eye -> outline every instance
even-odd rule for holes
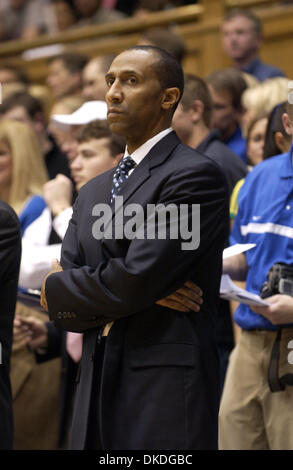
[[[132,85],[136,84],[137,82],[137,78],[134,76],[129,76],[127,80],[128,83]]]
[[[107,77],[106,79],[106,83],[108,87],[111,87],[113,84],[115,80],[114,77]]]

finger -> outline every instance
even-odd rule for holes
[[[190,289],[185,287],[183,287],[179,289],[173,294],[177,294],[178,293],[189,299],[190,299],[196,302],[197,303],[202,304],[203,302],[202,296]]]
[[[197,302],[185,297],[180,294],[176,292],[173,296],[174,300],[181,303],[186,307],[193,311],[198,312],[200,309],[200,304],[203,302],[197,303]]]
[[[181,304],[175,301],[171,300],[162,299],[156,302],[156,303],[162,306],[170,308],[176,310],[176,311],[187,312],[190,310]]]
[[[203,293],[200,287],[192,281],[187,281],[184,283],[184,287],[185,285],[186,287],[191,289],[192,291],[201,296],[203,295]]]

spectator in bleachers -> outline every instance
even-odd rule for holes
[[[60,32],[65,31],[75,26],[78,20],[78,16],[74,8],[72,0],[51,0],[51,6],[53,11],[53,15],[56,25],[56,31]]]
[[[243,112],[243,108],[241,102],[242,93],[247,89],[247,84],[240,71],[230,68],[219,70],[214,72],[207,77],[207,83],[212,97],[213,105],[213,109],[211,123],[211,127],[219,130],[223,141],[228,147],[246,163],[246,143],[241,131],[240,123]]]
[[[113,60],[112,54],[107,56],[101,56],[92,58],[87,64],[84,68],[82,74],[82,96],[87,100],[105,100],[105,95],[107,90],[105,78],[105,75],[109,68]]]
[[[55,114],[51,116],[51,121],[56,126],[62,126],[64,140],[61,147],[63,151],[66,155],[69,163],[76,157],[78,144],[77,137],[80,127],[96,119],[104,120],[107,116],[107,108],[105,102],[101,101],[90,101],[85,103],[78,109],[74,112],[70,114],[65,114],[61,115]]]
[[[258,80],[262,81],[271,77],[284,76],[284,73],[277,67],[263,63],[259,56],[259,51],[262,41],[262,28],[261,21],[252,11],[236,8],[228,11],[223,21],[222,30],[222,37],[223,49],[239,70],[243,71],[255,76]]]
[[[0,115],[3,118],[11,119],[23,122],[31,128],[37,137],[47,170],[50,179],[55,177],[59,172],[68,176],[70,174],[66,156],[60,150],[52,135],[48,134],[46,127],[43,110],[40,101],[27,93],[17,93],[7,98],[0,106]]]
[[[79,21],[77,22],[77,26],[83,26],[99,24],[105,24],[103,23],[118,21],[126,17],[122,12],[116,10],[103,8],[101,0],[73,0],[74,6],[77,12],[80,17]]]
[[[22,234],[35,218],[39,217],[45,206],[45,202],[41,195],[43,190],[43,184],[48,180],[46,170],[36,137],[32,130],[28,126],[23,123],[10,120],[0,120],[1,167],[0,192],[0,199],[10,204],[15,211],[19,215]]]
[[[265,138],[265,142],[263,155],[263,159],[269,158],[273,156],[277,155],[281,153],[285,153],[289,151],[291,144],[291,140],[290,136],[286,132],[282,118],[283,114],[287,112],[287,103],[286,101],[276,105],[271,112],[268,118],[268,123],[267,130]]]
[[[138,45],[151,45],[160,47],[168,51],[172,55],[181,63],[182,63],[186,51],[185,46],[184,39],[172,30],[165,28],[151,28],[142,32]]]
[[[0,65],[0,82],[2,86],[2,99],[4,99],[11,94],[17,91],[27,91],[29,86],[29,81],[27,76],[24,71],[17,67],[4,63]]]
[[[241,101],[244,111],[241,117],[241,125],[244,136],[246,134],[250,123],[264,114],[264,113],[268,115],[277,104],[287,100],[288,96],[288,88],[289,80],[284,77],[278,77],[269,79],[245,90],[242,95]]]
[[[139,0],[135,6],[133,11],[132,16],[135,17],[141,18],[146,16],[150,13],[153,13],[172,8],[174,8],[174,5],[172,1],[168,0]]]
[[[56,101],[51,108],[50,117],[48,128],[49,132],[52,134],[58,145],[61,150],[66,154],[63,149],[63,145],[70,139],[70,131],[69,126],[58,124],[52,120],[52,116],[73,114],[72,113],[80,108],[85,101],[81,96],[77,95],[73,95],[71,96],[66,96]]]
[[[235,184],[238,180],[246,175],[247,171],[245,164],[222,142],[219,131],[215,130],[211,130],[211,120],[213,109],[213,102],[206,83],[199,77],[190,74],[186,74],[184,92],[181,100],[174,114],[173,121],[173,126],[182,142],[187,145],[205,154],[218,162],[223,169],[227,178],[229,187],[231,192]]]
[[[210,128],[213,105],[211,97],[206,83],[199,77],[187,74],[185,77],[185,84],[182,98],[174,114],[173,120],[172,124],[179,137],[184,144],[189,146],[206,155],[217,162],[222,168],[227,178],[230,194],[237,181],[245,176],[247,172],[246,166],[221,140],[219,132]],[[219,306],[219,312],[217,318],[217,343],[219,351],[221,378],[221,388],[222,388],[225,376],[229,354],[234,346],[234,341],[229,302],[221,300]],[[226,224],[229,225],[228,219]]]
[[[261,116],[250,123],[247,134],[247,150],[248,162],[250,165],[250,169],[263,160],[289,151],[291,146],[291,137],[287,134],[283,123],[282,116],[287,110],[287,102],[284,102],[277,105],[268,116],[266,113]],[[239,192],[244,182],[244,178],[238,181],[233,190],[230,201],[230,214],[231,222],[236,217],[238,210],[238,198]]]
[[[6,8],[1,9],[0,16],[0,40],[25,39],[33,39],[41,34],[53,32],[55,31],[52,15],[51,16],[49,2],[41,0],[10,0]]]
[[[82,87],[82,71],[89,59],[85,55],[76,53],[67,52],[54,57],[49,60],[47,84],[51,91],[54,98],[58,99],[64,96],[80,94]]]
[[[250,172],[254,166],[261,162],[264,158],[264,151],[265,139],[267,131],[268,119],[264,113],[263,115],[251,122],[247,132],[247,158],[248,168]],[[231,227],[233,226],[233,222],[237,214],[238,210],[238,198],[239,192],[244,183],[245,179],[241,178],[236,184],[233,189],[230,200],[230,211]]]

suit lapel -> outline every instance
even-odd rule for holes
[[[173,131],[157,143],[150,151],[138,166],[134,170],[129,177],[124,183],[118,196],[123,196],[123,204],[125,205],[126,202],[135,192],[151,175],[152,169],[164,163],[174,149],[180,142],[175,132]],[[111,204],[112,209],[112,213],[110,218],[105,223],[105,231],[115,215],[115,202]],[[113,178],[114,169],[110,177]],[[112,178],[111,180],[111,187],[112,189]],[[121,205],[118,210],[122,209]],[[109,197],[111,190],[110,188]]]

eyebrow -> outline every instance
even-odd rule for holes
[[[134,70],[129,70],[125,69],[127,70],[123,70],[120,72],[120,76],[121,75],[127,74],[126,75],[132,74],[142,77],[144,76],[139,72]],[[115,75],[115,73],[113,72],[108,72],[105,76],[106,80],[109,77],[111,77]]]

